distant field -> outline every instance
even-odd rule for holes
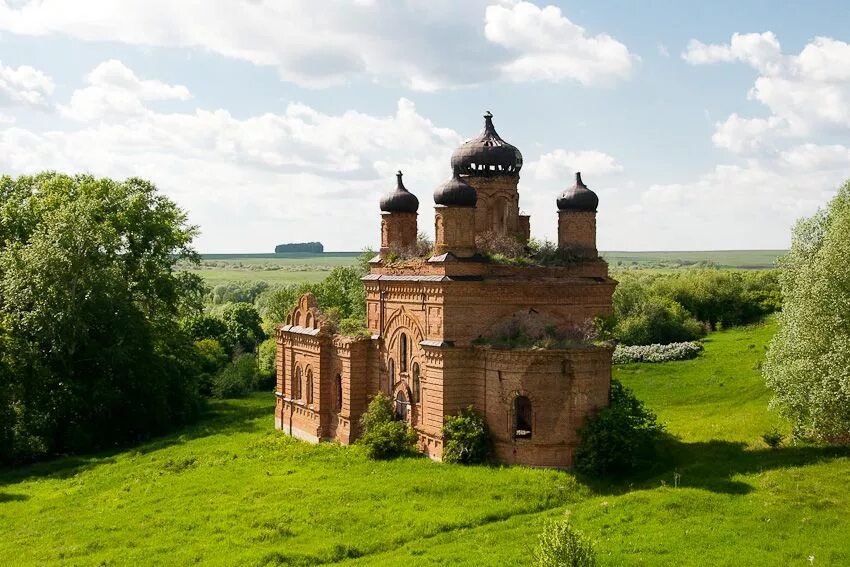
[[[339,266],[350,266],[355,264],[360,252],[330,252],[319,255],[304,254],[202,254],[202,267],[191,271],[200,274],[210,286],[235,281],[264,281],[270,284],[309,283],[322,281],[332,269]]]
[[[308,254],[203,254],[201,268],[190,270],[203,276],[208,285],[212,286],[233,281],[263,281],[272,284],[319,282],[335,267],[354,265],[361,252],[329,252],[320,255]],[[774,267],[777,259],[786,251],[778,250],[742,250],[738,251],[668,251],[632,252],[614,251],[602,253],[614,272],[635,269],[658,269],[662,270],[679,269],[707,263],[724,268],[751,269],[766,269]]]
[[[633,266],[638,267],[667,267],[674,268],[703,263],[711,263],[724,268],[753,269],[767,269],[775,267],[777,259],[787,252],[783,250],[730,250],[728,251],[657,251],[635,252],[614,251],[602,252],[602,256],[606,259],[613,268]]]

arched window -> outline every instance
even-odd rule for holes
[[[292,399],[301,399],[301,389],[302,371],[300,367],[296,367],[295,374],[293,381],[292,388]]]
[[[336,377],[336,410],[342,410],[343,400],[343,388],[342,377],[338,374]]]
[[[400,337],[400,349],[399,356],[400,360],[399,365],[399,372],[407,372],[407,368],[408,364],[407,360],[408,350],[407,337],[405,333],[402,333]]]
[[[514,399],[514,438],[521,439],[530,439],[532,435],[532,425],[533,421],[532,404],[528,397],[524,396],[519,396]]]
[[[313,326],[313,319],[312,314],[308,312],[306,316],[305,323],[305,327],[310,328],[314,327]]]
[[[412,368],[412,385],[413,403],[419,403],[421,399],[421,388],[420,367],[418,363],[413,363]]]
[[[306,377],[306,404],[313,404],[313,377],[312,370],[308,370]]]
[[[390,359],[388,364],[389,374],[389,387],[390,391],[391,391],[396,381],[395,376],[395,364],[393,359]]]

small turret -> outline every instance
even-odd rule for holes
[[[380,202],[380,206],[382,219],[381,224],[381,242],[380,255],[384,259],[390,251],[397,251],[412,247],[416,243],[418,227],[417,222],[417,214],[419,203],[418,198],[406,189],[402,180],[403,173],[399,171],[396,175],[397,183],[395,190],[385,195]]]
[[[590,258],[598,258],[598,252],[596,246],[596,213],[599,201],[598,196],[585,185],[581,177],[581,173],[577,171],[575,185],[562,192],[557,199],[558,215],[558,247],[579,257]]]
[[[450,253],[457,257],[469,257],[475,255],[476,251],[475,240],[475,221],[477,194],[474,188],[467,183],[456,172],[451,179],[436,189],[434,195],[435,205],[435,247],[437,256]]]

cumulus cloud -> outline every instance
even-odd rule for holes
[[[157,80],[143,80],[121,62],[113,59],[100,64],[87,75],[87,87],[74,91],[68,106],[59,107],[63,114],[76,120],[84,121],[142,114],[146,111],[144,103],[150,101],[175,100],[187,100],[191,98],[189,90],[183,85],[170,85]]]
[[[24,105],[34,107],[45,108],[49,106],[49,97],[54,90],[54,84],[51,78],[42,72],[30,66],[24,65],[15,68],[3,65],[0,61],[0,104],[11,105]]]
[[[768,160],[752,160],[742,165],[719,165],[694,180],[680,183],[651,185],[641,192],[635,202],[606,213],[604,222],[600,211],[600,235],[603,245],[611,239],[630,243],[630,249],[711,249],[780,248],[789,245],[791,227],[798,218],[812,213],[829,200],[846,176],[850,149],[842,146],[821,146],[809,144],[782,153]]]
[[[485,33],[488,40],[505,48],[513,54],[512,59],[502,64],[501,69],[506,77],[515,81],[552,81],[573,80],[585,85],[608,82],[629,77],[635,58],[626,46],[607,34],[589,35],[585,29],[569,20],[557,6],[539,7],[529,2],[521,1],[510,5],[492,5],[487,7],[485,15]]]
[[[783,54],[778,40],[772,32],[733,35],[729,44],[708,44],[692,39],[682,57],[689,63],[695,65],[737,61],[748,64],[760,73],[747,95],[749,99],[762,103],[771,113],[767,118],[746,118],[733,114],[725,122],[719,123],[713,139],[716,145],[738,153],[750,153],[775,149],[777,141],[786,138],[809,137],[830,129],[850,129],[850,44],[830,38],[818,37],[810,42],[796,55]]]
[[[569,181],[575,172],[580,171],[587,176],[604,175],[621,172],[623,168],[611,155],[595,150],[569,151],[562,149],[557,149],[541,155],[539,159],[527,165],[527,169],[532,171],[535,178],[539,180],[554,180]]]
[[[628,76],[633,58],[623,44],[604,34],[590,35],[551,6],[540,8],[527,2],[488,6],[493,0],[363,1],[325,0],[319,10],[314,1],[208,3],[202,0],[124,0],[120,3],[109,0],[0,0],[0,29],[23,35],[60,34],[83,40],[121,42],[135,45],[199,48],[228,57],[275,68],[283,79],[307,87],[328,87],[364,77],[379,82],[400,83],[415,90],[426,91],[482,83],[504,75],[513,80],[575,80],[587,84]]]
[[[419,223],[427,231],[431,224],[430,194],[449,174],[449,155],[463,140],[456,131],[438,126],[418,112],[412,101],[402,98],[391,112],[377,116],[351,111],[332,116],[300,103],[289,104],[284,111],[237,118],[224,109],[198,109],[182,112],[159,112],[145,105],[146,101],[189,97],[184,88],[141,77],[118,61],[107,61],[88,74],[88,85],[73,93],[63,111],[81,120],[69,130],[37,131],[16,125],[0,130],[0,169],[13,175],[43,170],[82,171],[117,177],[139,176],[151,179],[190,212],[190,219],[203,228],[198,247],[207,251],[265,251],[280,240],[321,240],[331,249],[353,250],[378,239],[378,197],[394,187],[394,171],[404,169],[406,184],[423,202]]]

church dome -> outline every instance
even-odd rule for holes
[[[460,178],[457,171],[451,179],[436,189],[434,193],[434,198],[435,204],[440,205],[454,207],[475,207],[477,202],[477,194],[474,188]]]
[[[562,192],[557,199],[557,206],[559,211],[564,211],[568,210],[590,212],[596,212],[599,201],[598,196],[586,186],[582,180],[580,172],[576,172],[576,181],[574,186],[567,189]]]
[[[523,160],[520,151],[514,146],[503,140],[496,131],[493,125],[492,115],[489,111],[484,114],[485,121],[484,128],[478,136],[466,142],[454,151],[451,158],[451,165],[454,172],[463,175],[495,176],[500,175],[517,175],[522,167]]]
[[[417,213],[419,204],[418,198],[407,190],[402,181],[402,172],[400,171],[396,174],[397,178],[397,186],[395,190],[383,196],[380,202],[380,210],[384,212],[395,213]]]

